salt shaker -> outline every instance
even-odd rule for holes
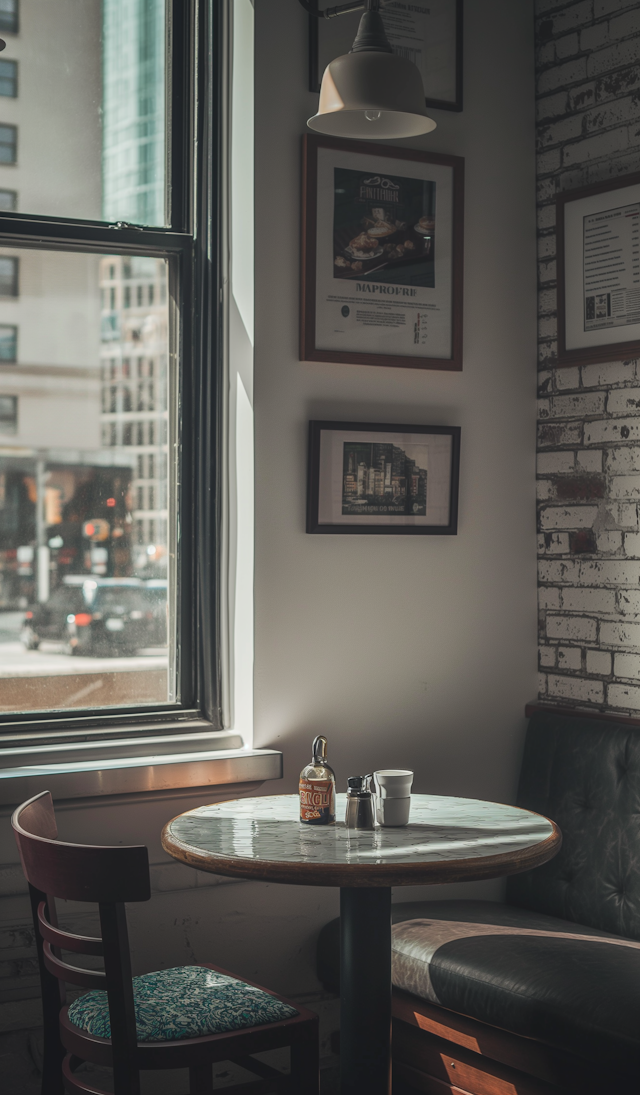
[[[373,830],[375,826],[374,804],[371,789],[372,775],[348,777],[347,801],[345,819],[345,825],[347,829]]]

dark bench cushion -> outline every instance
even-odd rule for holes
[[[489,902],[455,901],[394,905],[393,954],[393,986],[486,1023],[571,1052],[587,1060],[612,1065],[619,1072],[637,1076],[640,1068],[640,944],[595,930],[517,907]],[[318,971],[326,986],[336,990],[339,965],[339,923],[335,920],[324,928],[320,937]]]
[[[559,854],[543,866],[508,880],[507,902],[640,941],[640,730],[617,722],[539,712],[529,722],[516,805],[544,814],[554,820],[562,830],[563,844]]]

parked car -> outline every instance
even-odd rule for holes
[[[139,579],[87,578],[79,577],[66,577],[46,603],[30,606],[26,613],[21,639],[26,649],[37,649],[43,640],[58,642],[65,653],[78,655],[97,656],[116,655],[131,656],[140,648],[165,645],[167,640],[166,611],[166,587],[150,589]]]

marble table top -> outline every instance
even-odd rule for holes
[[[329,827],[300,824],[298,795],[279,795],[234,800],[197,808],[170,821],[163,831],[163,845],[169,853],[194,867],[221,874],[313,885],[397,885],[496,877],[534,867],[555,855],[562,841],[557,827],[543,816],[510,806],[478,800],[413,794],[409,826],[398,828],[377,828],[373,831],[347,830],[343,823],[346,795],[337,795],[337,823]]]

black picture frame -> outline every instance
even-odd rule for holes
[[[427,107],[458,112],[463,111],[463,6],[464,0],[451,0],[456,9],[455,80],[455,99],[451,100],[439,99],[427,96],[425,102]],[[321,26],[325,24],[325,20],[309,16],[308,48],[309,52],[309,90],[313,93],[319,93],[322,74],[319,61]],[[349,16],[339,16],[343,19]],[[357,12],[358,17],[363,13]]]
[[[309,424],[308,447],[308,476],[306,532],[310,534],[366,535],[456,535],[458,530],[458,506],[461,427],[313,420]],[[321,481],[322,470],[321,453],[322,434],[331,432],[339,434],[379,434],[382,443],[391,444],[393,437],[412,435],[446,436],[451,438],[449,455],[444,457],[448,462],[448,481],[445,486],[448,503],[448,523],[428,524],[415,524],[416,518],[410,514],[377,515],[378,518],[387,516],[389,524],[375,523],[370,514],[363,514],[362,519],[351,522],[331,523],[321,517],[321,494],[324,498],[328,489],[325,476]],[[344,509],[344,497],[340,505]]]

